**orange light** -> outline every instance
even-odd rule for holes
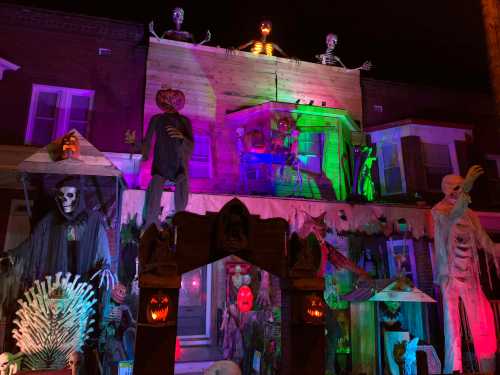
[[[168,317],[169,309],[169,300],[168,296],[163,294],[161,292],[152,296],[150,299],[148,304],[146,314],[147,312],[147,320],[151,323],[159,323],[166,322]]]

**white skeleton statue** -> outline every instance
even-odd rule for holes
[[[23,353],[20,352],[16,354],[12,354],[7,352],[3,352],[5,353],[0,354],[0,375],[10,375],[15,374],[20,371],[21,364],[22,358]]]
[[[346,69],[348,69],[338,56],[333,53],[338,42],[338,36],[332,33],[328,33],[326,37],[326,42],[327,48],[324,54],[316,55],[316,57],[320,62],[321,64],[325,65],[329,65],[340,66]],[[348,70],[364,70],[369,71],[373,67],[371,61],[366,61],[360,66],[356,68],[350,69]]]
[[[459,307],[459,299],[463,302],[473,341],[475,352],[481,372],[495,372],[495,355],[497,347],[494,318],[491,307],[481,288],[479,274],[478,248],[482,248],[488,253],[496,256],[500,256],[500,244],[494,244],[482,227],[476,215],[468,207],[470,200],[469,193],[476,179],[484,172],[480,166],[473,166],[469,170],[465,179],[460,176],[452,175],[445,176],[442,181],[442,190],[445,195],[444,199],[434,206],[432,212],[435,230],[435,247],[437,266],[436,282],[440,285],[442,293],[444,318],[445,352],[445,362],[444,373],[448,374],[454,371],[462,371],[461,326]]]
[[[157,38],[158,42],[162,39],[171,39],[179,41],[189,42],[194,43],[194,37],[190,32],[181,30],[181,27],[184,20],[184,11],[181,7],[177,7],[173,10],[172,17],[173,21],[176,27],[175,30],[169,30],[164,32],[160,38],[154,29],[154,23],[152,20],[149,25],[149,30],[152,35]],[[209,30],[207,30],[205,38],[202,42],[198,43],[201,45],[210,41],[211,39],[211,34]]]

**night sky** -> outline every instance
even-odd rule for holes
[[[202,39],[206,28],[211,30],[213,38],[209,44],[224,47],[235,47],[259,36],[258,27],[261,18],[269,18],[274,23],[270,39],[290,55],[306,61],[314,61],[314,55],[325,51],[325,36],[329,31],[339,34],[337,53],[348,67],[356,67],[369,58],[374,64],[375,70],[362,74],[372,78],[484,90],[488,89],[487,58],[479,0],[422,0],[418,1],[386,0],[350,0],[340,1],[312,0],[302,1],[290,0],[268,1],[217,1],[211,2],[198,0],[150,1],[113,2],[114,6],[105,5],[106,0],[46,0],[14,1],[10,2],[125,20],[139,21],[145,24],[154,19],[158,33],[173,27],[171,20],[171,11],[176,5],[185,9],[184,29],[193,32],[198,41]]]

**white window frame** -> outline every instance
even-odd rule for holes
[[[86,96],[90,98],[89,105],[89,112],[93,110],[94,104],[94,98],[95,92],[91,90],[80,89],[64,87],[37,84],[33,84],[31,100],[25,138],[25,144],[30,145],[33,141],[33,136],[38,99],[40,94],[45,92],[58,94],[56,106],[57,110],[54,129],[54,133],[51,138],[56,139],[66,134],[69,130],[69,119],[71,107],[71,100],[73,96]]]
[[[212,313],[212,264],[206,264],[206,299],[205,322],[205,330],[204,334],[200,335],[179,336],[180,343],[182,347],[208,345],[211,343]]]
[[[377,150],[377,158],[379,170],[379,176],[382,196],[383,195],[387,196],[392,195],[404,194],[406,191],[406,183],[405,174],[402,157],[402,153],[401,142],[381,142],[376,144]],[[383,157],[382,147],[388,144],[396,145],[397,150],[398,164],[400,170],[401,182],[401,186],[402,190],[398,192],[388,192],[387,190],[385,178],[385,165]]]

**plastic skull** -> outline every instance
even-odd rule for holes
[[[75,352],[71,352],[68,360],[68,364],[69,366],[72,370],[72,375],[76,375],[78,373],[78,369],[80,368],[82,360],[82,355],[80,352],[74,351]]]
[[[335,48],[336,44],[338,43],[338,37],[336,34],[330,33],[326,36],[326,43],[328,48]]]
[[[177,30],[180,30],[180,28],[183,22],[184,18],[184,11],[182,8],[178,7],[176,7],[173,11],[172,17],[175,24],[176,24]]]
[[[60,203],[64,213],[71,213],[75,210],[76,206],[77,197],[78,191],[76,187],[72,186],[63,186],[58,189],[57,197]]]
[[[12,355],[12,354],[6,352],[1,354],[0,355],[0,374],[3,375],[10,375],[10,369],[9,371],[10,362]]]
[[[460,195],[463,191],[464,178],[460,176],[456,175],[446,175],[442,181],[441,187],[444,194],[446,198],[450,203],[454,204],[457,200]]]

